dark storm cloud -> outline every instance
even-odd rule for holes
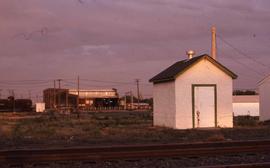
[[[270,2],[266,0],[237,0],[233,1],[215,0],[193,1],[163,0],[65,0],[0,0],[0,19],[1,23],[0,32],[0,46],[1,62],[0,71],[5,72],[1,78],[9,80],[15,79],[66,78],[75,78],[76,74],[88,78],[103,80],[124,81],[132,81],[136,78],[140,78],[145,84],[149,78],[177,60],[184,59],[186,50],[191,49],[196,50],[197,54],[209,53],[210,45],[210,26],[216,25],[218,34],[249,55],[268,65],[270,64],[268,45],[270,41],[269,37],[270,29]],[[240,55],[218,38],[218,54],[220,61],[240,75],[234,86],[241,88],[256,88],[256,83],[264,74],[268,73],[270,69],[259,65],[255,62]],[[249,66],[256,67],[261,73],[260,75],[233,60],[236,59]],[[151,88],[147,86],[144,90],[147,94],[151,93]],[[130,88],[119,86],[122,91]]]

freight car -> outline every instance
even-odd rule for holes
[[[12,111],[19,112],[31,112],[33,110],[32,105],[32,100],[30,99],[15,99],[15,101],[13,97],[9,97],[8,99],[0,99],[0,112],[14,112]]]
[[[15,111],[18,112],[31,112],[33,110],[32,105],[32,100],[28,99],[16,99],[15,102]]]
[[[12,108],[12,102],[8,99],[0,99],[0,112],[2,112],[13,111],[11,110]]]

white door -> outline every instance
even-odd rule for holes
[[[194,89],[194,124],[195,128],[202,127],[215,127],[215,87],[213,86],[195,86]]]

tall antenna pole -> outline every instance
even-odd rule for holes
[[[213,26],[212,25],[211,31],[212,35],[210,36],[212,37],[211,44],[211,54],[212,58],[216,60],[217,59],[216,56],[216,28]]]
[[[134,80],[136,81],[137,89],[137,107],[139,110],[140,104],[140,95],[139,84],[140,80],[138,79]]]

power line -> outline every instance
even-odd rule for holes
[[[80,82],[82,86],[91,87],[100,87],[98,88],[103,87],[113,87],[122,86],[120,85],[94,85],[87,83],[82,83],[81,79]],[[63,81],[64,85],[75,86],[77,86],[77,83],[75,82],[71,82]]]
[[[38,81],[32,82],[34,81],[25,82],[27,81],[22,82],[21,80],[21,82],[15,81],[17,82],[13,81],[0,81],[0,83],[7,84],[39,84],[48,83],[51,81]]]
[[[33,80],[0,80],[0,85],[40,85],[49,83],[55,79],[47,79],[39,80],[35,79]],[[108,86],[113,86],[130,85],[134,85],[134,83],[132,82],[114,81],[94,80],[96,79],[81,79],[81,81],[86,81],[98,83],[105,83],[118,84],[116,85],[105,85]],[[65,82],[66,83],[71,82],[68,84],[72,83],[76,83],[76,79],[65,79],[61,78],[61,82]],[[152,84],[146,83],[139,83],[142,85],[148,85],[150,86]],[[92,85],[95,87],[98,85]],[[100,86],[99,84],[98,86]]]
[[[59,79],[61,80],[49,79],[32,79],[12,80],[5,80],[7,79],[0,80],[0,87],[3,91],[3,89],[13,87],[11,88],[19,89],[21,93],[28,96],[29,94],[29,90],[31,90],[31,94],[33,94],[34,96],[33,90],[37,90],[35,92],[38,90],[42,90],[47,87],[52,87],[52,81],[58,82],[58,84],[64,85],[61,87],[65,87],[69,88],[74,87],[74,89],[77,85],[77,79],[73,78],[71,79],[63,78]],[[127,87],[136,85],[137,84],[133,82],[121,81],[104,80],[88,79],[80,79],[80,83],[81,87],[102,88],[116,88]],[[151,84],[139,82],[141,86],[152,86]],[[39,92],[42,94],[42,91]],[[3,93],[2,96],[3,98]]]
[[[106,81],[98,80],[86,79],[82,79],[80,80],[89,81],[101,83],[110,83],[121,84],[134,85],[134,83],[130,82],[126,82],[112,81]]]
[[[236,57],[231,56],[226,54],[226,56],[228,56],[234,60],[234,62],[236,62],[246,68],[253,71],[254,72],[258,75],[264,75],[264,73],[260,71],[259,71],[256,69],[242,62],[237,59],[234,58]],[[237,51],[241,51],[231,45],[229,45],[230,44],[221,39],[219,35],[216,36],[220,38],[219,39],[223,41],[225,43],[234,49],[234,50],[237,49]],[[249,58],[248,56],[247,58]]]
[[[233,59],[234,61],[235,62],[250,70],[251,70],[258,75],[260,75],[260,76],[265,74],[263,73],[259,71],[258,71],[252,67],[251,67],[246,64],[245,64],[242,62],[236,59],[232,56],[228,55],[225,55]]]
[[[88,81],[100,83],[111,83],[118,84],[120,84],[115,86],[126,85],[134,85],[134,83],[132,82],[127,82],[113,81],[106,81],[100,80],[86,79],[82,79],[80,80],[87,81]],[[149,85],[153,86],[151,84],[147,83],[139,83],[142,85],[148,85],[151,86]]]
[[[261,65],[269,70],[270,68],[269,66],[265,64],[250,56],[244,53],[244,52],[237,48],[229,42],[219,35],[217,35],[218,38],[233,49],[239,54],[255,62],[260,65]]]

